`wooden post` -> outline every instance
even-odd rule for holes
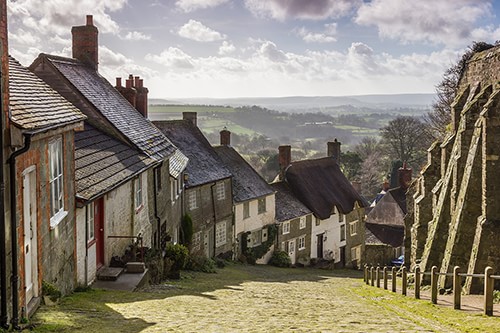
[[[367,284],[368,284],[368,268],[366,264],[364,266],[364,271],[363,269],[364,274],[363,278],[364,280],[363,282]]]
[[[405,266],[403,266],[402,271],[402,295],[407,295],[407,270]]]
[[[437,295],[438,279],[437,268],[436,266],[432,266],[431,271],[431,301],[433,304],[437,304]]]
[[[392,292],[396,292],[396,279],[397,281],[396,273],[397,275],[396,270],[395,266],[394,268],[393,266],[391,270],[392,276],[391,278],[392,282],[391,280],[392,288]]]
[[[377,288],[380,288],[380,268],[381,267],[377,266],[376,271],[376,284]]]
[[[459,275],[459,266],[455,266],[453,272],[453,287],[454,305],[454,309],[458,309],[458,311],[461,307],[461,278]]]
[[[416,299],[420,299],[420,267],[417,265],[415,268],[415,297]]]
[[[493,296],[494,280],[490,277],[493,273],[493,269],[492,268],[488,266],[485,270],[484,285],[484,314],[488,316],[492,316],[493,314]]]
[[[374,268],[373,265],[370,269],[370,276],[371,282],[371,286],[374,286],[374,282],[375,276],[374,272]]]
[[[388,267],[384,266],[383,271],[383,286],[386,291],[387,289],[388,278],[387,275],[387,268]]]

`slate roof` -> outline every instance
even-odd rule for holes
[[[76,132],[75,137],[75,175],[77,196],[85,200],[91,200],[111,190],[126,181],[134,177],[153,165],[158,162],[135,149],[85,123],[84,127],[84,131]]]
[[[286,182],[278,182],[270,184],[270,185],[273,190],[276,191],[275,198],[275,209],[276,219],[278,222],[282,222],[303,216],[313,212],[299,200],[293,193],[289,187]]]
[[[11,116],[10,120],[16,125],[22,129],[36,131],[70,124],[82,121],[86,118],[78,109],[38,77],[9,55],[9,101],[11,112]]]
[[[365,244],[369,244],[378,245],[382,244],[389,245],[393,247],[399,247],[403,245],[404,239],[404,227],[385,225],[378,224],[366,223]]]
[[[220,158],[225,165],[233,175],[232,183],[233,195],[234,202],[241,202],[265,196],[270,195],[274,192],[270,186],[236,150],[229,146],[220,145],[222,146],[213,147]]]
[[[181,151],[189,160],[186,169],[188,175],[188,179],[186,183],[186,187],[190,187],[197,186],[231,177],[231,173],[221,160],[213,148],[200,130],[190,120],[173,120],[171,121],[153,121],[154,125],[160,129]]]
[[[38,58],[46,58],[59,72],[117,129],[126,137],[140,150],[149,156],[158,160],[163,160],[174,153],[176,147],[147,119],[142,116],[111,84],[96,71],[75,59],[60,57],[51,55],[41,54]]]
[[[354,209],[356,201],[362,207],[367,207],[368,203],[357,192],[346,178],[335,161],[330,156],[325,158],[305,160],[292,163],[286,170],[285,174],[285,178],[295,196],[314,212],[316,216],[322,219],[327,219],[331,214],[334,205],[338,210],[344,214],[350,213]]]

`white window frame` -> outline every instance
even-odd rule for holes
[[[86,214],[87,234],[87,242],[89,243],[95,240],[95,229],[94,202],[90,202],[86,207]]]
[[[351,248],[351,261],[358,260],[360,260],[361,254],[361,246],[356,246]]]
[[[250,203],[248,201],[243,203],[243,219],[251,218],[250,217]]]
[[[306,218],[304,217],[300,217],[299,228],[299,229],[303,229],[306,228]]]
[[[136,211],[140,210],[143,206],[143,196],[142,198],[143,192],[142,179],[142,175],[139,175],[134,181],[135,204],[135,207]]]
[[[299,252],[301,250],[305,250],[306,248],[306,235],[304,235],[300,236],[297,240],[298,248]]]
[[[50,223],[51,228],[53,228],[59,224],[68,213],[68,212],[64,210],[64,175],[63,152],[63,143],[62,136],[49,142],[48,146],[49,164],[49,178],[50,200],[50,210],[51,214]]]
[[[226,198],[225,191],[225,186],[224,182],[219,182],[221,183],[217,183],[216,188],[216,196],[219,201],[223,200]]]
[[[194,191],[190,191],[188,197],[188,206],[189,210],[194,210],[198,208],[197,201],[197,195],[196,190],[192,190]]]
[[[223,221],[216,224],[216,247],[218,247],[226,244],[227,242],[227,238],[226,221]]]
[[[358,229],[358,220],[356,220],[351,222],[350,223],[350,236],[353,236],[357,235]]]
[[[287,222],[283,222],[282,231],[282,233],[283,235],[291,233],[290,232],[290,221],[285,221]]]
[[[266,204],[266,199],[265,197],[263,198],[258,199],[258,213],[259,215],[265,213],[267,210],[267,206],[266,208],[267,202]]]

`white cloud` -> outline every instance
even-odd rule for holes
[[[122,39],[129,40],[139,41],[140,40],[151,40],[151,36],[150,35],[146,35],[140,32],[136,31],[130,31],[132,32],[128,32]]]
[[[288,18],[308,19],[317,20],[325,19],[329,17],[340,17],[345,16],[348,14],[361,3],[361,0],[319,0],[315,1],[293,0],[245,0],[245,5],[254,15],[268,17],[282,21]]]
[[[202,9],[214,7],[218,6],[225,3],[229,2],[231,0],[177,0],[176,2],[176,6],[185,12],[189,12],[194,11],[198,9]]]
[[[462,46],[464,40],[469,43],[475,29],[475,25],[480,18],[488,16],[491,10],[490,1],[480,0],[427,0],[411,1],[389,0],[374,0],[362,5],[359,9],[354,21],[358,24],[377,27],[381,37],[399,40],[406,43],[411,42],[421,42],[421,41],[454,46],[458,45]]]
[[[137,66],[136,62],[122,54],[111,50],[105,46],[99,46],[99,70],[100,74],[107,78],[109,82],[110,82],[114,85],[116,77],[123,77],[132,74],[140,76],[145,79],[149,79],[155,76],[159,75],[159,73],[147,67],[138,65]],[[147,86],[147,82],[145,82],[145,86]]]
[[[40,42],[40,38],[36,35],[31,34],[22,29],[18,29],[15,33],[11,31],[8,32],[8,37],[10,42],[12,42],[28,46],[34,45]]]
[[[315,33],[310,31],[304,27],[297,30],[297,35],[301,37],[305,42],[312,43],[328,43],[337,41],[336,37],[336,33],[337,23],[331,23],[329,24],[325,24],[325,28],[323,32],[319,33]]]
[[[175,69],[182,69],[182,70],[194,68],[194,63],[191,57],[178,48],[173,47],[169,47],[169,48],[165,50],[158,55],[147,54],[145,58],[146,60],[155,62],[164,66],[168,68]]]
[[[180,28],[178,32],[179,36],[189,39],[201,42],[208,42],[221,40],[226,39],[226,36],[202,24],[201,22],[192,19]]]
[[[219,48],[218,54],[221,55],[227,55],[232,53],[235,52],[236,49],[234,45],[233,44],[226,41],[223,41],[222,45]]]
[[[120,26],[109,16],[108,12],[116,11],[122,8],[126,4],[127,0],[96,0],[92,1],[70,0],[46,0],[42,1],[36,0],[8,0],[9,24],[21,23],[27,28],[31,29],[34,34],[50,35],[54,34],[67,35],[71,32],[68,27],[85,24],[85,14],[92,14],[94,18],[94,25],[99,27],[100,32],[111,33],[117,34]]]

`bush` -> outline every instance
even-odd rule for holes
[[[291,265],[291,260],[287,252],[283,251],[277,251],[275,252],[274,252],[269,262],[269,264],[274,266],[281,267],[290,267]]]
[[[189,214],[185,214],[183,217],[181,222],[181,226],[180,243],[188,248],[191,244],[193,235],[193,224],[192,219]]]
[[[182,269],[186,266],[189,256],[189,252],[187,248],[183,245],[177,244],[167,244],[165,251],[165,258],[169,259],[173,262],[171,270],[178,271]]]
[[[203,272],[208,273],[216,273],[216,263],[213,259],[200,255],[191,255],[188,260],[186,267],[187,270]]]
[[[56,301],[58,299],[62,296],[62,293],[52,284],[46,281],[42,281],[42,294],[45,296],[49,296],[49,297],[52,301]]]

